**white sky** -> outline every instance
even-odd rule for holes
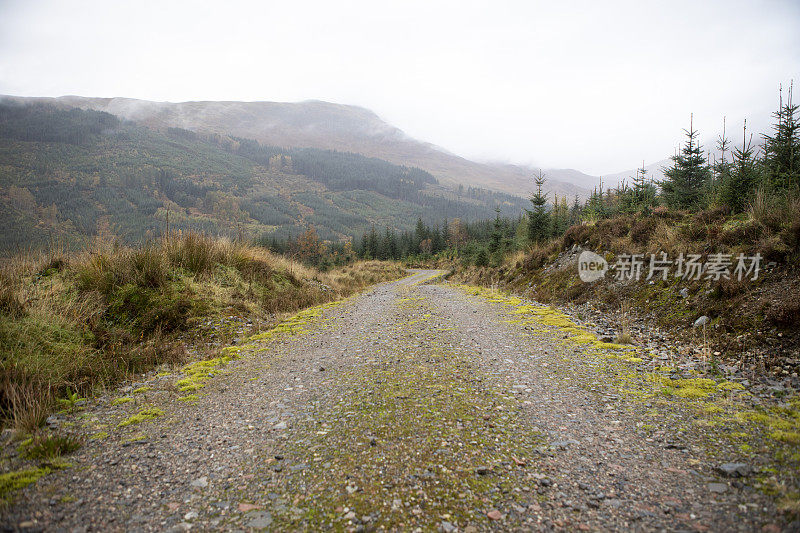
[[[613,173],[670,156],[692,111],[705,142],[714,141],[725,114],[730,128],[739,131],[743,117],[763,131],[777,103],[778,84],[800,79],[800,1],[682,1],[453,1],[261,1],[257,2],[73,1],[0,0],[0,93],[27,96],[123,96],[153,100],[252,100],[295,101],[315,99],[365,106],[410,135],[471,158],[574,168],[593,174]]]

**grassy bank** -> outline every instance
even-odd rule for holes
[[[0,406],[3,422],[27,431],[40,427],[56,404],[67,402],[158,364],[183,362],[187,358],[185,346],[204,339],[209,327],[217,338],[227,333],[213,324],[238,317],[254,330],[275,321],[280,314],[339,298],[379,281],[400,277],[404,270],[397,264],[377,261],[357,263],[323,273],[256,247],[191,233],[176,234],[140,248],[121,247],[103,241],[80,253],[67,254],[54,251],[16,256],[0,267]]]
[[[674,333],[697,336],[698,329],[690,327],[702,314],[710,317],[707,342],[716,350],[735,358],[751,348],[767,348],[760,363],[767,367],[798,346],[800,317],[800,199],[794,198],[780,205],[755,204],[749,213],[731,216],[723,208],[692,214],[658,208],[647,215],[625,215],[570,227],[563,237],[508,255],[497,265],[480,267],[464,262],[454,263],[456,279],[486,286],[500,286],[546,303],[590,304],[608,316],[639,315]],[[675,277],[646,279],[650,253],[659,257],[663,251],[673,260],[680,254],[702,254],[704,262],[711,253],[762,255],[761,271],[757,280],[730,278],[717,281],[703,278],[690,281]],[[643,254],[645,267],[640,281],[616,281],[612,273],[595,283],[583,283],[578,277],[577,258],[580,250],[591,250],[603,255],[611,266],[621,254]]]

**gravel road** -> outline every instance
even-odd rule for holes
[[[434,279],[437,271],[415,271],[408,278],[378,285],[356,297],[308,311],[281,327],[224,351],[225,359],[185,372],[153,374],[133,389],[93,401],[77,414],[60,418],[58,425],[87,435],[86,445],[67,458],[73,466],[52,473],[17,493],[15,503],[0,512],[6,529],[34,531],[338,530],[359,531],[611,530],[728,531],[777,530],[773,504],[746,484],[714,473],[717,462],[687,439],[655,438],[641,428],[659,424],[651,406],[622,395],[609,379],[607,349],[568,340],[564,327],[524,315],[526,302],[492,299]]]

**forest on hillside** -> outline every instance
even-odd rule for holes
[[[451,190],[441,187],[429,172],[355,154],[315,149],[288,149],[266,146],[247,139],[200,134],[178,128],[155,131],[103,112],[38,104],[28,105],[0,102],[0,221],[7,230],[0,239],[2,253],[58,242],[74,248],[99,235],[112,236],[126,243],[138,243],[153,239],[172,229],[251,239],[285,239],[298,236],[312,225],[322,240],[337,242],[353,239],[375,225],[403,231],[412,229],[418,217],[432,224],[442,216],[472,220],[491,217],[495,208],[512,217],[524,208],[525,199],[479,189]]]
[[[476,221],[442,218],[431,225],[420,218],[413,229],[401,232],[388,228],[370,228],[355,245],[356,255],[366,258],[423,260],[458,259],[464,264],[480,267],[500,265],[508,254],[530,250],[565,238],[568,242],[583,244],[585,239],[575,239],[575,235],[588,235],[588,228],[603,227],[602,236],[594,243],[609,242],[609,238],[628,236],[632,246],[644,243],[653,235],[659,219],[668,220],[674,234],[672,240],[687,243],[720,239],[722,244],[754,247],[778,262],[798,259],[800,237],[800,106],[793,104],[791,86],[784,97],[782,91],[771,132],[756,134],[747,130],[746,120],[742,125],[741,138],[735,145],[724,132],[717,140],[715,148],[720,155],[711,160],[698,139],[698,132],[691,118],[680,151],[673,156],[662,181],[652,179],[645,168],[638,169],[634,176],[613,188],[603,188],[602,180],[585,202],[547,194],[547,177],[541,172],[531,178],[536,188],[523,214],[509,217],[498,211],[494,217]]]

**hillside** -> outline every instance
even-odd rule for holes
[[[241,138],[203,135],[176,128],[157,131],[103,112],[59,108],[43,104],[1,103],[0,110],[0,216],[4,229],[0,250],[40,245],[54,239],[75,245],[96,234],[112,234],[127,242],[137,242],[162,234],[168,223],[172,229],[191,229],[220,234],[284,239],[312,223],[323,239],[337,240],[362,234],[372,226],[410,229],[419,217],[438,225],[445,218],[479,219],[493,216],[495,207],[512,217],[519,214],[526,201],[517,197],[472,188],[457,192],[443,187],[428,172],[354,154],[313,149],[281,149]]]
[[[353,152],[403,165],[415,166],[428,171],[445,184],[479,187],[524,196],[532,192],[531,168],[505,164],[479,163],[452,154],[439,147],[413,139],[397,128],[383,121],[374,113],[364,108],[318,101],[291,103],[265,102],[155,102],[125,98],[90,98],[75,96],[66,96],[58,98],[29,98],[7,97],[20,102],[41,102],[106,112],[154,128],[178,127],[192,131],[253,139],[267,145],[286,147],[306,147]],[[585,197],[598,178],[572,170],[548,169],[548,190],[561,195]]]

